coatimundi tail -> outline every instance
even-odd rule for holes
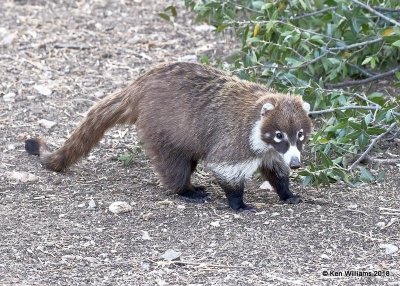
[[[40,155],[42,164],[48,169],[55,171],[62,171],[90,152],[107,130],[117,124],[135,124],[147,154],[149,155],[164,186],[193,201],[204,201],[208,194],[204,191],[204,187],[191,185],[191,176],[199,161],[203,162],[214,174],[221,188],[225,191],[229,206],[235,210],[245,210],[253,208],[243,202],[244,182],[257,170],[271,183],[281,199],[289,203],[297,203],[301,201],[300,197],[293,195],[289,189],[289,168],[300,168],[300,152],[313,126],[308,115],[310,106],[299,97],[273,93],[261,85],[244,81],[226,74],[216,69],[198,64],[181,62],[162,65],[147,72],[122,91],[109,95],[93,106],[78,127],[58,150],[51,153],[41,139],[30,139],[26,141],[26,150],[31,154]]]

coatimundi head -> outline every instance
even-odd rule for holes
[[[257,105],[260,111],[260,118],[255,127],[259,130],[251,136],[259,136],[262,138],[252,138],[252,148],[261,151],[261,149],[270,151],[274,150],[280,154],[284,161],[290,168],[295,169],[301,167],[301,162],[300,153],[307,138],[312,129],[312,122],[308,115],[310,109],[310,105],[302,100],[300,97],[280,94],[274,94],[263,97],[259,100]]]

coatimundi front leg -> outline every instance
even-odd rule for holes
[[[238,211],[254,210],[254,207],[251,205],[245,204],[243,200],[244,190],[244,180],[242,180],[238,182],[226,182],[225,180],[217,179],[218,183],[225,193],[229,205],[233,210]]]
[[[301,197],[292,193],[289,189],[289,174],[290,170],[284,162],[279,160],[275,160],[267,163],[263,162],[259,169],[263,178],[268,181],[275,190],[281,200],[287,203],[292,204],[297,204],[303,201],[302,200]]]

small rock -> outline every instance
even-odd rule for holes
[[[326,254],[322,254],[321,257],[323,259],[329,260],[331,258]]]
[[[145,240],[151,240],[151,237],[150,237],[148,232],[146,231],[141,231],[142,233],[142,239]]]
[[[105,95],[105,93],[101,91],[96,91],[94,94],[95,97],[98,98],[103,98]]]
[[[92,199],[90,199],[88,203],[88,207],[87,208],[91,210],[94,210],[96,208],[96,204],[94,200]]]
[[[201,32],[212,31],[216,29],[215,27],[210,25],[205,24],[203,25],[198,25],[193,27],[193,29],[197,32]]]
[[[161,255],[161,259],[162,257],[164,260],[171,261],[178,259],[181,255],[183,253],[174,250],[172,249],[168,249],[165,253]]]
[[[145,262],[141,262],[140,265],[143,271],[144,269],[146,271],[150,269],[150,264]]]
[[[62,258],[62,260],[81,260],[82,258],[82,256],[78,255],[64,255],[60,258]]]
[[[95,25],[95,28],[99,30],[101,30],[103,27],[101,23],[97,22]]]
[[[16,94],[13,92],[9,92],[11,93],[8,93],[3,96],[3,100],[6,102],[15,102],[15,98]]]
[[[389,255],[394,253],[398,251],[398,247],[392,244],[380,244],[379,247],[383,249],[385,249],[385,254],[389,254]]]
[[[278,216],[281,214],[278,212],[273,212],[273,214],[272,212],[270,216],[273,217]]]
[[[184,62],[197,62],[197,55],[186,55],[181,57],[180,56],[179,61]]]
[[[49,88],[43,85],[35,85],[34,88],[37,92],[41,94],[41,95],[48,96],[52,94],[52,90]]]
[[[259,189],[260,187],[260,189],[269,190],[273,191],[274,189],[271,185],[269,181],[265,181],[260,185]]]
[[[7,144],[7,149],[10,150],[15,150],[15,145],[11,144],[10,144],[8,146]]]
[[[212,222],[209,224],[215,227],[219,227],[220,226],[220,222],[219,221],[216,221]]]
[[[58,124],[56,122],[44,119],[41,119],[38,121],[39,125],[40,125],[46,128],[46,129],[50,129],[56,125]]]
[[[17,35],[17,32],[12,32],[14,33],[11,33],[5,36],[0,42],[0,46],[5,46],[9,45],[13,42]]]
[[[19,182],[30,182],[37,181],[39,178],[36,176],[27,172],[21,172],[14,171],[10,172],[6,172],[5,175],[9,178],[15,180]]]
[[[118,202],[113,202],[109,207],[109,209],[112,213],[117,214],[131,211],[132,210],[132,206],[131,206],[126,202],[120,201],[116,201]]]
[[[80,203],[82,204],[76,205],[80,208],[86,207],[84,206],[87,204],[83,203]]]
[[[358,207],[358,205],[356,204],[351,204],[347,207],[350,209],[357,209]]]
[[[85,257],[84,260],[88,261],[90,263],[96,263],[97,261],[97,259],[93,257]]]
[[[376,226],[380,227],[381,228],[385,227],[385,222],[379,222],[375,224],[377,225]]]
[[[177,205],[177,209],[184,209],[187,208],[183,205]]]

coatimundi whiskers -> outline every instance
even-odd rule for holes
[[[300,155],[303,145],[312,129],[312,124],[308,114],[310,106],[299,97],[275,93],[268,90],[265,86],[241,80],[226,74],[216,69],[198,64],[184,62],[167,64],[152,69],[121,91],[106,97],[92,107],[85,118],[58,150],[50,152],[42,139],[30,139],[26,141],[26,150],[31,154],[40,155],[42,164],[48,169],[55,171],[62,171],[90,152],[103,136],[106,130],[118,124],[136,124],[140,138],[164,186],[175,191],[180,195],[195,201],[204,201],[208,194],[204,191],[204,187],[191,185],[191,174],[195,171],[198,161],[203,162],[214,174],[219,184],[226,194],[230,207],[236,210],[245,210],[253,208],[243,202],[244,183],[256,170],[260,170],[263,177],[271,183],[281,199],[289,203],[297,203],[301,201],[300,197],[293,195],[289,189],[289,168],[300,168]]]

